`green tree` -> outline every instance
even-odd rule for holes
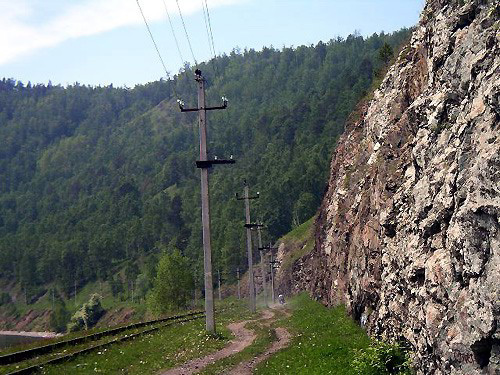
[[[385,64],[383,65],[388,65],[393,55],[393,50],[391,46],[386,42],[385,42],[379,51],[379,59]]]
[[[169,311],[186,308],[191,297],[193,289],[193,280],[189,265],[189,260],[185,257],[181,255],[179,251],[176,249],[170,253],[164,253],[159,262],[153,288],[149,296],[149,306],[152,311],[159,314],[163,314]]]

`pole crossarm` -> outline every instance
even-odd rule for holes
[[[274,250],[278,250],[278,248],[269,246],[262,246],[264,247],[259,247],[258,250],[269,250],[273,251]]]
[[[195,112],[203,110],[207,111],[216,110],[222,110],[227,108],[227,103],[221,106],[210,107],[202,108],[204,107],[198,108],[188,108],[180,107],[181,112]]]
[[[258,192],[256,196],[243,197],[241,196],[237,193],[235,195],[237,200],[244,200],[246,199],[250,200],[255,199],[259,199],[260,197],[259,193]]]
[[[245,223],[244,226],[246,228],[256,228],[263,227],[263,225],[262,224],[254,223]]]
[[[221,164],[234,164],[236,161],[232,159],[227,160],[225,159],[215,159],[211,160],[197,160],[196,163],[197,168],[210,168],[214,165]]]

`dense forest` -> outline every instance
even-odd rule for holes
[[[181,114],[175,101],[179,96],[190,106],[196,106],[196,85],[191,67],[186,66],[173,80],[162,80],[132,88],[92,87],[76,83],[67,87],[25,83],[10,79],[0,80],[0,278],[14,280],[34,295],[43,292],[43,285],[54,284],[68,295],[76,283],[80,287],[90,280],[112,280],[117,270],[126,269],[131,280],[142,276],[138,261],[143,263],[165,249],[177,249],[189,259],[200,280],[202,267],[199,172],[195,165],[199,146],[196,114]],[[407,39],[410,30],[405,29],[391,34],[376,34],[367,38],[358,35],[292,48],[235,51],[199,66],[207,79],[207,102],[218,106],[222,95],[229,98],[228,110],[209,112],[209,154],[221,157],[235,156],[236,165],[217,167],[211,170],[210,185],[214,263],[228,281],[234,278],[235,268],[245,266],[244,206],[233,197],[243,189],[243,179],[247,179],[252,193],[260,191],[260,199],[252,201],[252,217],[266,223],[265,241],[274,240],[313,215],[320,203],[325,185],[332,150],[348,115],[366,93],[384,62],[380,52],[385,43],[395,49]]]

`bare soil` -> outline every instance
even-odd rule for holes
[[[228,374],[233,375],[251,375],[256,366],[276,352],[288,346],[291,336],[289,332],[283,327],[277,327],[275,330],[277,338],[277,341],[273,342],[270,348],[269,348],[264,352],[250,360],[245,362],[241,363],[228,372]],[[278,305],[272,305],[270,309],[280,309],[286,316],[290,316],[289,312]],[[270,319],[264,325],[270,326],[274,321],[274,319]]]
[[[246,324],[256,322],[256,320],[249,320],[230,324],[228,326],[234,336],[234,338],[227,347],[201,358],[194,359],[185,363],[181,366],[159,373],[162,375],[188,375],[198,373],[205,367],[217,361],[235,354],[243,350],[254,342],[256,335],[252,330],[245,328]],[[265,352],[249,361],[240,364],[229,372],[231,374],[251,374],[256,365],[268,357],[275,352],[287,346],[290,340],[290,335],[286,329],[280,327],[275,329],[278,340],[272,344],[270,348]],[[274,321],[275,312],[271,309],[263,311],[259,321],[266,321],[264,324],[269,327]]]

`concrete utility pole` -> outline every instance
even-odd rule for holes
[[[195,267],[194,275],[194,279],[193,283],[194,289],[194,301],[193,299],[194,307],[192,308],[196,309],[198,304],[197,299],[197,271]]]
[[[244,196],[240,197],[236,194],[237,200],[245,200],[245,213],[246,221],[245,225],[247,237],[247,250],[248,264],[249,290],[250,304],[249,306],[252,313],[256,312],[256,298],[254,281],[253,266],[253,261],[252,240],[251,229],[259,226],[259,224],[251,223],[250,214],[250,209],[249,200],[259,198],[259,192],[257,192],[257,195],[250,197],[249,194],[249,189],[246,180],[244,180]]]
[[[261,263],[262,285],[263,285],[264,301],[264,302],[267,307],[267,299],[268,301],[266,282],[266,268],[264,254],[262,244],[261,227],[257,227],[258,233],[258,242],[260,254]]]
[[[238,299],[241,299],[240,286],[240,275],[239,268],[237,268],[237,279],[238,295]]]
[[[221,299],[221,282],[220,269],[218,269],[218,296],[220,302]]]
[[[272,248],[271,245],[272,244],[269,244],[270,256],[271,259],[269,263],[270,264],[271,282],[271,286],[272,302],[274,305],[275,301],[275,297],[274,278],[274,273],[275,265],[279,264],[279,262],[275,260],[274,261],[273,250],[277,250],[276,248]]]
[[[272,303],[275,303],[274,279],[274,271],[275,265],[279,263],[278,261],[274,260],[273,255],[273,251],[278,250],[278,248],[272,247],[270,243],[268,246],[263,247],[259,247],[259,250],[269,250],[270,254],[270,259],[269,263],[270,267],[271,289],[271,297]]]
[[[206,330],[210,333],[215,333],[215,317],[213,293],[212,260],[211,262],[211,246],[210,223],[209,200],[208,169],[215,164],[233,164],[235,160],[208,160],[207,143],[207,131],[206,110],[227,109],[227,99],[222,96],[222,106],[214,107],[206,107],[205,94],[205,80],[200,69],[195,69],[195,80],[198,85],[198,108],[184,109],[184,103],[180,99],[178,102],[181,112],[198,112],[199,116],[200,154],[200,159],[196,163],[197,167],[201,169],[201,184],[202,218],[203,246],[204,254],[204,275],[205,297]]]

